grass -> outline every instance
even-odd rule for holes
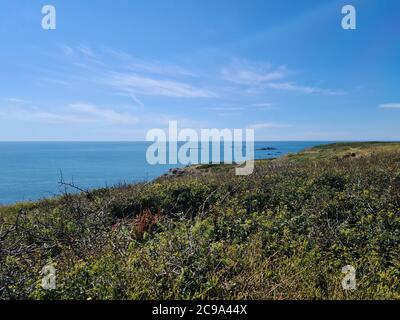
[[[0,298],[5,299],[277,299],[400,299],[400,143],[368,143],[344,143],[320,146],[278,159],[257,161],[254,173],[249,176],[234,176],[234,166],[204,166],[187,168],[184,174],[161,177],[152,183],[120,186],[78,194],[67,193],[56,199],[0,207]],[[55,290],[44,290],[41,286],[41,269],[49,263],[57,269]],[[356,267],[357,290],[344,291],[341,283],[345,275],[340,272],[345,264]]]
[[[396,142],[343,142],[339,143],[327,144],[314,147],[303,151],[298,154],[293,154],[289,156],[294,159],[299,161],[315,159],[337,159],[345,157],[356,157],[368,155],[375,153],[389,152],[393,152],[398,151],[400,147],[400,143]]]

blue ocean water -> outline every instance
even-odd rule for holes
[[[73,180],[74,184],[84,189],[90,189],[114,185],[120,183],[127,183],[143,181],[148,181],[167,172],[171,168],[179,167],[179,165],[149,165],[146,160],[146,151],[150,143],[146,142],[0,142],[0,204],[9,204],[21,201],[35,200],[60,194],[60,187],[59,182],[62,174],[64,180],[69,182]],[[308,141],[306,142],[255,142],[255,159],[276,157],[289,153],[297,152],[306,148],[325,143]],[[276,148],[276,150],[256,150],[267,147]]]

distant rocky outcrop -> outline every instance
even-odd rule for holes
[[[258,151],[268,151],[277,150],[277,148],[271,147],[264,147],[256,149]]]

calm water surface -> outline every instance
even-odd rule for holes
[[[146,160],[146,149],[150,143],[144,142],[0,142],[0,204],[8,204],[20,201],[34,200],[59,194],[60,190],[59,184],[61,172],[65,181],[73,181],[77,186],[87,189],[109,186],[120,183],[127,183],[150,180],[167,172],[170,168],[179,167],[179,165],[149,165]],[[255,159],[276,157],[285,154],[295,152],[323,143],[309,141],[305,142],[256,142],[255,149],[271,147],[277,150],[255,150]]]

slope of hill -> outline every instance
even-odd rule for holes
[[[235,176],[232,166],[201,166],[189,168],[179,174],[161,177],[152,183],[120,186],[72,195],[67,188],[64,195],[56,199],[0,207],[0,298],[63,299],[189,299],[197,298],[258,299],[400,299],[400,143],[342,143],[317,147],[278,159],[257,161],[254,173],[246,177]],[[356,269],[357,290],[344,291],[342,287],[342,266],[351,265]],[[53,265],[56,270],[56,290],[43,290],[41,270],[45,265]]]

